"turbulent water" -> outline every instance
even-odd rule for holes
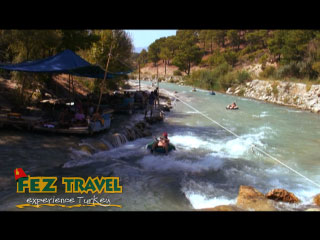
[[[1,130],[0,135],[0,210],[16,210],[15,205],[24,202],[28,194],[17,194],[13,174],[13,168],[22,167],[29,175],[40,176],[115,176],[120,177],[120,183],[123,187],[123,194],[105,194],[113,203],[122,205],[122,209],[97,207],[78,210],[190,210],[235,203],[240,184],[254,187],[263,193],[275,188],[284,188],[293,193],[303,201],[299,204],[289,205],[284,204],[284,209],[299,210],[312,203],[312,197],[320,192],[319,188],[275,161],[252,148],[253,144],[313,181],[320,184],[320,159],[318,155],[320,140],[320,120],[319,115],[294,109],[218,93],[214,96],[203,90],[193,92],[191,87],[181,86],[162,82],[159,89],[166,89],[172,93],[176,91],[176,95],[180,100],[173,101],[174,107],[166,116],[165,122],[153,126],[154,135],[158,135],[167,130],[171,142],[177,147],[177,151],[172,152],[168,155],[151,155],[145,148],[146,144],[152,141],[152,137],[138,139],[107,151],[96,148],[96,142],[106,142],[104,135],[88,138],[84,138],[38,135],[8,130]],[[241,137],[236,137],[201,115],[199,111]],[[229,111],[224,108],[234,100],[241,110]],[[95,151],[91,154],[79,150],[78,145],[89,145]],[[57,210],[57,208],[42,207],[46,210]],[[58,191],[57,196],[69,196]],[[182,103],[189,103],[195,110]]]

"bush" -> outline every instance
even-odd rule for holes
[[[236,81],[237,77],[235,73],[236,72],[228,72],[228,73],[220,77],[219,81],[221,86],[224,90],[226,90],[230,87],[232,87],[235,83],[236,85]]]
[[[216,75],[218,76],[216,77],[223,75],[224,75],[229,72],[232,68],[229,64],[225,62],[225,63],[218,65],[213,71],[215,76]]]
[[[236,52],[229,50],[230,51],[225,51],[223,55],[226,62],[232,66],[236,66],[235,65],[238,61],[238,54]]]
[[[274,96],[277,96],[279,92],[277,87],[278,85],[277,81],[276,83],[275,81],[272,85],[272,94],[273,92]]]
[[[299,69],[300,77],[306,77],[312,79],[313,79],[317,78],[318,74],[313,68],[313,64],[309,61],[304,61],[302,62],[298,62],[297,66]]]
[[[176,76],[182,76],[182,74],[180,70],[174,70],[173,75]]]
[[[276,68],[272,66],[268,66],[261,72],[260,72],[259,76],[263,78],[268,78],[272,77],[273,78],[275,76]]]
[[[239,92],[238,91],[238,96],[244,96],[245,90],[245,88],[241,88]]]
[[[276,73],[276,77],[279,79],[289,77],[295,77],[299,78],[300,76],[300,70],[297,64],[298,63],[292,63],[284,65],[280,67]]]
[[[251,80],[251,76],[250,75],[247,71],[244,70],[240,72],[237,72],[237,77],[238,83],[240,83],[241,84],[247,82],[245,81],[249,81]]]
[[[226,60],[223,54],[219,51],[216,51],[207,59],[207,63],[211,66],[216,66],[226,63]]]
[[[268,55],[267,54],[263,54],[259,59],[258,63],[259,62],[261,64],[265,65],[268,59]]]

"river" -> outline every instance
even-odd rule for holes
[[[17,210],[22,211],[28,208],[18,209],[14,205],[25,203],[26,197],[50,197],[50,194],[17,194],[12,170],[22,167],[28,174],[35,176],[56,176],[60,177],[81,176],[115,176],[120,178],[120,183],[123,188],[123,194],[99,194],[110,199],[112,203],[120,204],[123,208],[107,207],[75,208],[71,210],[110,211],[164,211],[168,210],[185,211],[235,203],[240,185],[250,185],[264,193],[276,188],[283,188],[295,194],[302,202],[298,204],[282,204],[283,210],[302,210],[312,203],[312,197],[320,192],[319,187],[253,148],[252,143],[256,146],[312,181],[320,184],[320,160],[319,156],[320,132],[320,118],[317,114],[249,99],[223,94],[210,95],[208,91],[200,90],[193,92],[191,87],[183,86],[167,83],[160,83],[161,91],[177,92],[176,95],[180,100],[173,101],[174,107],[166,116],[164,123],[154,125],[153,130],[154,135],[159,135],[164,131],[168,132],[169,138],[178,150],[166,155],[151,155],[145,148],[146,144],[152,141],[152,137],[138,139],[107,151],[98,151],[91,155],[76,149],[79,144],[90,144],[105,139],[103,135],[87,138],[24,133],[12,130],[0,130],[0,210]],[[232,102],[236,102],[240,109],[236,111],[228,111],[224,107]],[[52,211],[69,209],[49,207],[43,207],[38,209],[27,209]],[[235,136],[208,119],[212,119],[239,136]],[[58,190],[56,196],[66,197],[71,195]],[[150,82],[142,81],[142,85],[151,85]],[[208,118],[198,113],[204,113]]]

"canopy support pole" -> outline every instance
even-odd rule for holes
[[[74,86],[74,80],[73,75],[71,76],[72,82],[72,88],[73,96],[73,100],[75,100],[75,93],[74,89],[75,91]]]
[[[157,64],[157,86],[159,89],[159,83],[158,70],[158,62]]]
[[[69,75],[68,83],[69,89],[69,100],[71,99],[71,95],[70,97],[71,93],[71,86],[70,73]]]
[[[141,86],[140,73],[140,61],[138,66],[139,68],[139,91],[141,91]]]
[[[108,58],[106,66],[106,68],[103,81],[101,84],[100,89],[100,93],[98,105],[96,111],[96,113],[98,113],[102,97],[103,90],[105,81],[106,81],[108,68],[109,63],[111,55],[112,48],[113,46],[111,42],[110,50],[109,51]]]

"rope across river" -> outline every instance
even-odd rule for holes
[[[172,93],[162,88],[161,90],[165,91],[166,92],[177,100],[178,100],[187,106],[201,115],[210,121],[214,123],[222,128],[231,134],[238,138],[240,138],[240,136],[235,133],[222,125],[208,116],[198,110],[189,104],[177,97]],[[301,177],[320,188],[320,184],[317,183],[300,173],[279,160],[253,144],[251,146],[263,154],[269,157],[275,161],[282,165],[288,169]]]

